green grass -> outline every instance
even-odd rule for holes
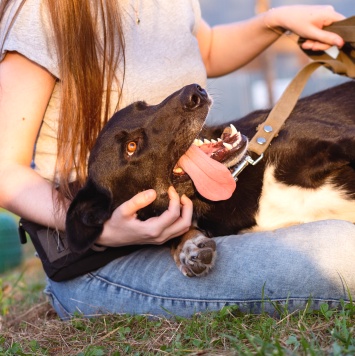
[[[275,318],[265,314],[259,315],[241,314],[236,307],[226,307],[219,312],[199,314],[190,319],[176,318],[172,319],[154,318],[146,316],[110,315],[87,320],[79,315],[69,322],[61,322],[43,296],[44,276],[39,266],[32,262],[23,267],[6,273],[0,276],[0,355],[83,355],[87,356],[106,355],[355,355],[355,334],[354,330],[355,310],[353,303],[343,305],[340,310],[330,310],[327,304],[323,304],[320,311],[299,311],[291,313],[283,310],[280,317]]]

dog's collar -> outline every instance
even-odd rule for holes
[[[337,51],[335,55],[321,51],[315,52],[309,51],[305,51],[314,61],[306,65],[295,77],[288,86],[276,104],[270,112],[265,122],[257,127],[257,132],[250,142],[248,148],[249,151],[254,153],[260,156],[254,161],[249,154],[235,167],[232,173],[233,178],[237,181],[237,177],[246,166],[250,164],[254,166],[263,158],[264,153],[269,146],[273,138],[277,136],[282,127],[294,108],[311,74],[319,67],[324,66],[335,73],[348,76],[355,79],[355,29],[355,17],[351,17],[323,28],[329,31],[334,32],[343,37],[345,44],[342,49]],[[299,43],[305,41],[300,38]]]
[[[233,170],[231,173],[235,181],[239,180],[238,179],[238,175],[250,164],[250,165],[254,166],[258,163],[263,159],[263,154],[262,154],[255,160],[253,160],[250,155],[246,155],[238,164],[234,166]]]

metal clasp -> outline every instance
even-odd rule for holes
[[[263,159],[263,154],[262,154],[255,160],[253,160],[249,155],[245,156],[241,162],[236,166],[231,174],[235,181],[239,180],[238,179],[237,177],[248,164],[255,166],[258,163]]]

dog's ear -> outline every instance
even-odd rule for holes
[[[68,210],[66,220],[66,231],[69,247],[72,252],[82,252],[88,249],[100,235],[103,229],[103,224],[111,217],[111,210],[112,198],[111,193],[103,189],[99,189],[90,179],[86,184],[77,194],[73,200]]]

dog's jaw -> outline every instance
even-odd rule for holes
[[[226,128],[218,139],[205,140],[195,139],[190,147],[180,158],[173,170],[173,180],[176,186],[177,186],[188,180],[192,180],[195,188],[201,196],[212,201],[217,201],[229,199],[232,195],[236,186],[235,182],[228,168],[233,166],[239,162],[244,156],[247,149],[248,139],[237,130],[233,124]]]
[[[207,155],[213,159],[224,164],[225,166],[229,168],[237,164],[246,154],[248,143],[248,138],[237,131],[234,125],[231,125],[225,128],[221,136],[217,139],[213,138],[196,138],[192,144],[198,147]],[[180,177],[184,176],[186,173],[180,166],[178,161],[173,170],[174,175]]]

